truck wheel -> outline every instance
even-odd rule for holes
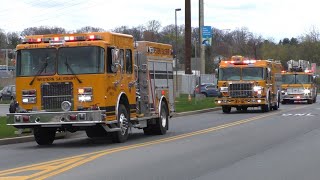
[[[316,103],[317,98],[316,96],[313,100],[313,103]]]
[[[85,130],[86,134],[89,138],[105,137],[107,136],[107,133],[101,125],[98,125],[90,127]]]
[[[163,102],[161,105],[160,114],[160,118],[157,118],[155,124],[148,124],[148,127],[144,128],[144,134],[147,135],[154,135],[152,134],[158,135],[162,135],[166,134],[166,133],[168,129],[169,118],[168,109],[165,103]]]
[[[236,109],[237,111],[241,111],[243,109],[239,106],[237,106]]]
[[[225,113],[230,113],[231,111],[231,107],[229,106],[222,106],[222,111]]]
[[[313,100],[309,99],[307,101],[308,104],[312,104],[313,102]]]
[[[112,135],[112,141],[116,143],[121,143],[125,142],[128,138],[129,134],[129,116],[126,107],[122,104],[119,105],[118,114],[118,127],[122,130],[115,132],[113,132]]]
[[[280,106],[280,99],[279,96],[275,106],[273,106],[273,110],[278,110]]]
[[[38,144],[39,145],[51,145],[55,139],[56,130],[58,129],[54,128],[34,128],[34,136],[35,140]]]

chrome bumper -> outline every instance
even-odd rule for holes
[[[284,100],[291,100],[300,101],[307,100],[311,100],[314,98],[311,96],[300,94],[296,94],[294,95],[283,95],[282,98]]]
[[[58,112],[42,112],[36,111],[38,112],[22,113],[7,113],[7,125],[9,125],[21,128],[26,128],[35,126],[48,127],[61,127],[65,125],[78,126],[93,126],[97,124],[106,124],[105,117],[105,110],[96,110],[92,111],[80,111]]]
[[[216,98],[215,101],[216,105],[221,105],[219,106],[227,105],[234,106],[242,105],[249,106],[258,106],[266,104],[266,99],[264,98]]]

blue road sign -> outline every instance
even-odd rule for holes
[[[211,46],[212,38],[212,33],[211,26],[202,26],[202,44],[206,46]]]

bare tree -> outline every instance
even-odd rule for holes
[[[51,34],[65,34],[66,32],[67,31],[63,28],[59,27],[51,27],[45,26],[42,26],[38,27],[32,27],[24,29],[21,33],[21,36],[34,35]]]
[[[96,32],[102,32],[106,30],[103,29],[98,27],[86,26],[81,28],[77,30],[76,29],[76,33],[81,33]]]
[[[21,42],[21,39],[18,33],[16,32],[9,32],[8,34],[7,32],[8,47],[8,48],[13,49]]]

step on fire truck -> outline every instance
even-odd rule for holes
[[[16,79],[16,101],[12,102],[7,117],[7,124],[19,129],[32,128],[36,142],[40,145],[47,145],[53,143],[57,131],[66,131],[73,132],[84,130],[89,138],[111,136],[114,142],[123,142],[127,140],[131,128],[143,129],[145,134],[165,134],[168,129],[169,119],[174,111],[173,72],[172,45],[144,41],[134,42],[133,36],[107,32],[94,32],[96,33],[38,35],[26,37],[23,42],[17,46]]]
[[[303,60],[299,60],[297,61],[293,60],[289,60],[287,63],[288,67],[288,71],[282,71],[282,104],[293,103],[296,101],[307,101],[308,105],[316,102],[317,94],[317,88],[315,78],[316,78],[315,73],[315,65],[314,63],[314,68],[312,69],[309,61]]]
[[[279,108],[280,98],[281,73],[282,67],[280,62],[272,60],[254,60],[246,59],[241,56],[232,56],[230,60],[222,60],[219,65],[219,67],[216,71],[218,81],[219,97],[215,101],[216,105],[222,106],[222,111],[225,113],[230,113],[233,106],[239,111],[247,111],[248,107],[261,107],[262,112],[267,112],[271,110],[276,110]]]

